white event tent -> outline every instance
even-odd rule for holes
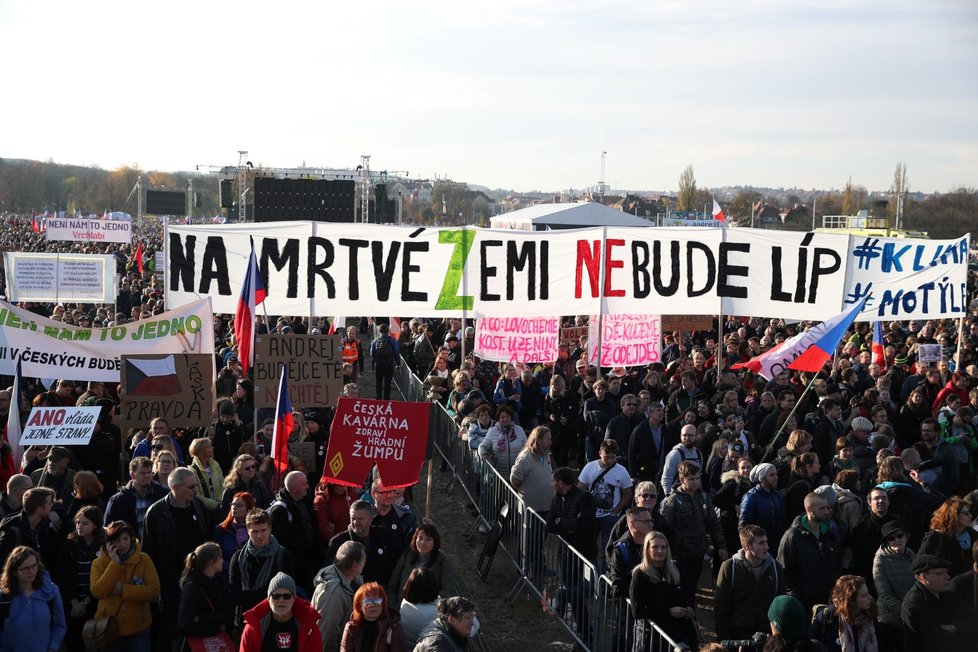
[[[654,225],[647,220],[591,201],[583,203],[568,203],[540,204],[492,217],[490,223],[491,228],[536,231],[552,229],[567,229],[600,226],[629,226],[648,227]]]

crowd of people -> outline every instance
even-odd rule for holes
[[[709,331],[664,334],[660,361],[643,367],[598,369],[587,360],[586,338],[560,345],[557,360],[537,365],[502,364],[474,357],[475,327],[458,319],[358,319],[344,332],[344,394],[357,396],[360,375],[369,363],[377,376],[377,398],[390,398],[393,370],[405,363],[423,380],[429,399],[444,406],[475,455],[493,466],[560,537],[607,574],[616,598],[687,646],[699,644],[696,593],[705,580],[715,582],[717,638],[732,642],[770,631],[764,649],[914,650],[927,646],[964,650],[974,638],[978,575],[976,455],[978,448],[978,321],[972,310],[958,343],[957,324],[938,320],[887,323],[882,361],[872,362],[870,325],[858,323],[845,337],[833,362],[818,374],[782,371],[770,380],[734,367],[794,335],[806,325],[761,318],[733,319]],[[81,649],[94,638],[117,636],[109,650],[196,649],[205,640],[247,650],[464,650],[476,623],[473,604],[460,591],[437,527],[414,510],[409,489],[386,487],[375,472],[360,490],[321,481],[332,410],[298,411],[290,441],[314,443],[315,459],[290,458],[288,474],[278,477],[269,461],[273,421],[254,408],[253,385],[241,369],[231,315],[214,315],[218,405],[210,428],[193,429],[160,418],[124,434],[114,422],[120,400],[116,384],[60,379],[50,390],[38,379],[25,379],[20,397],[0,391],[0,424],[13,409],[25,417],[30,406],[91,405],[103,408],[90,444],[76,447],[31,447],[16,461],[6,443],[0,453],[0,559],[5,560],[0,583],[0,650]],[[21,251],[57,249],[116,254],[121,272],[119,294],[114,306],[29,303],[22,307],[63,323],[100,328],[162,313],[164,289],[150,264],[140,273],[127,246],[47,242],[8,223],[2,242]],[[328,319],[279,316],[257,324],[258,333],[327,334]],[[945,358],[931,365],[919,361],[919,345],[940,344]],[[147,261],[162,242],[158,229],[142,227]],[[623,633],[625,646],[647,647],[651,633]],[[575,604],[577,627],[587,627],[587,613]],[[112,619],[116,634],[93,627]]]

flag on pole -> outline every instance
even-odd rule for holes
[[[276,405],[276,413],[273,434],[271,455],[274,461],[275,473],[275,486],[280,487],[284,475],[287,469],[289,452],[288,444],[290,435],[294,427],[294,420],[288,394],[288,365],[283,363]]]
[[[260,274],[255,253],[253,239],[251,239],[251,247],[245,276],[235,316],[234,325],[235,338],[239,348],[238,356],[242,366],[242,373],[246,375],[253,364],[256,315],[256,306],[262,303],[266,297],[267,293]]]
[[[877,364],[880,368],[881,373],[885,373],[887,368],[884,350],[884,341],[882,325],[882,321],[875,321],[874,326],[872,342],[872,363]]]
[[[135,250],[134,260],[137,266],[137,268],[140,274],[144,273],[144,260],[143,256],[144,254],[142,241],[139,241],[136,251]]]
[[[15,468],[20,471],[24,450],[20,443],[22,432],[20,417],[20,397],[22,381],[21,364],[21,360],[18,358],[14,376],[7,423],[7,440],[12,450],[12,457]]]
[[[328,333],[330,335],[336,334],[337,330],[342,334],[346,333],[345,332],[346,317],[337,316],[331,321]]]
[[[388,334],[392,337],[396,339],[400,337],[402,331],[401,324],[401,319],[398,317],[390,317],[389,333]]]
[[[818,372],[836,349],[843,335],[863,308],[866,297],[841,313],[787,340],[780,345],[745,362],[732,365],[732,369],[746,368],[769,380],[785,369]]]
[[[33,215],[32,218],[31,228],[32,232],[36,234],[40,233],[40,228],[37,217],[36,215]]]
[[[713,219],[721,222],[725,222],[725,216],[719,204],[715,198],[713,198]]]

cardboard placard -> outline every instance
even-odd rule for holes
[[[89,444],[97,419],[101,411],[100,407],[84,406],[86,407],[35,407],[30,413],[20,439],[20,446],[43,445],[57,445],[68,446]]]
[[[145,428],[153,418],[160,417],[165,418],[171,428],[206,427],[210,425],[215,404],[214,357],[206,354],[171,354],[167,355],[122,355],[121,389],[124,396],[121,405],[121,428],[125,431],[129,428]]]
[[[255,375],[255,405],[259,408],[275,408],[282,365],[287,363],[289,372],[288,392],[291,405],[297,409],[333,407],[342,390],[342,343],[343,335],[288,335],[261,335],[256,338],[254,363]]]
[[[714,326],[714,315],[661,315],[661,328],[664,333],[671,333],[675,331],[706,331],[713,330]]]

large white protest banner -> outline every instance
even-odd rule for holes
[[[966,236],[955,240],[926,240],[864,236],[850,236],[844,307],[854,304],[867,295],[871,294],[861,314],[861,319],[872,320],[882,319],[889,320],[924,319],[944,317],[960,317],[967,313],[967,268],[970,237]]]
[[[607,314],[600,317],[596,315],[590,317],[588,340],[588,360],[593,361],[598,360],[597,347],[601,347],[600,365],[609,367],[643,365],[661,361],[661,318],[657,315],[625,314]]]
[[[18,358],[22,362],[22,373],[24,377],[57,378],[118,382],[121,377],[121,358],[122,354],[214,353],[213,317],[209,299],[201,299],[175,310],[149,318],[109,328],[84,328],[65,325],[0,301],[0,374],[14,375]]]
[[[85,445],[89,443],[97,420],[101,411],[101,407],[34,407],[30,413],[20,439],[21,446],[42,445]]]
[[[166,302],[171,308],[203,296],[212,296],[216,312],[234,313],[253,236],[260,269],[269,294],[265,304],[269,314],[331,314],[342,304],[352,313],[370,315],[455,316],[465,311],[497,317],[545,317],[563,314],[716,314],[722,309],[724,315],[766,315],[792,319],[823,319],[839,311],[845,294],[849,238],[843,235],[740,229],[686,228],[600,228],[539,232],[463,228],[443,229],[307,222],[232,225],[169,225],[166,234]]]
[[[474,354],[483,359],[516,363],[533,363],[556,361],[559,341],[560,325],[560,317],[478,317],[476,325]]]
[[[45,222],[45,240],[50,241],[74,241],[95,242],[132,243],[132,222],[121,219],[101,220],[96,219],[48,218]]]
[[[115,258],[110,255],[30,253],[24,252],[4,252],[7,299],[14,302],[27,301],[60,301],[103,303],[112,303],[116,300],[115,273]]]

